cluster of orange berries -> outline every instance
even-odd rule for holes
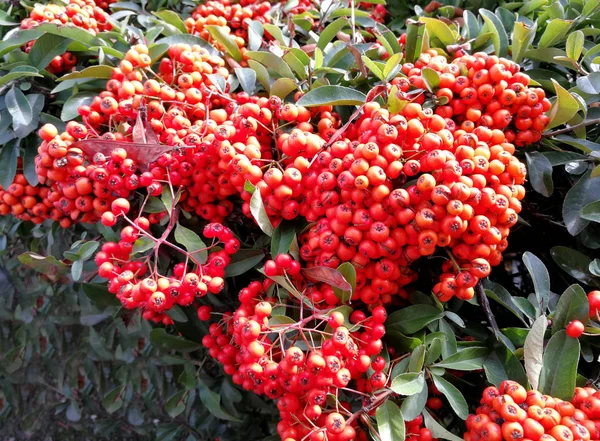
[[[514,441],[518,440],[545,441],[587,441],[600,439],[600,420],[598,420],[600,405],[599,393],[592,389],[577,388],[575,396],[572,403],[545,395],[535,390],[526,391],[522,386],[513,381],[503,381],[498,388],[491,386],[484,390],[481,405],[477,410],[475,415],[470,415],[466,420],[467,431],[464,435],[465,441]]]
[[[70,226],[70,220],[64,217],[63,213],[54,207],[53,203],[48,199],[49,193],[48,187],[30,185],[24,174],[18,173],[15,177],[12,184],[5,190],[0,185],[0,215],[5,216],[10,214],[19,219],[39,224],[49,217],[54,220],[59,221],[64,228]]]
[[[251,391],[278,400],[281,421],[278,426],[278,432],[285,441],[313,440],[348,441],[357,438],[356,422],[346,425],[346,418],[352,414],[349,407],[339,410],[327,403],[328,393],[337,396],[340,388],[344,388],[353,380],[364,377],[371,367],[374,371],[369,380],[373,391],[380,389],[388,383],[384,370],[386,363],[382,357],[377,357],[383,346],[381,339],[385,332],[386,310],[382,307],[374,308],[369,316],[357,309],[349,317],[350,329],[345,326],[346,319],[340,311],[319,310],[295,323],[277,322],[272,309],[284,305],[301,306],[301,301],[294,298],[282,301],[273,295],[273,282],[268,279],[263,282],[253,281],[239,292],[240,307],[233,313],[226,313],[221,322],[211,324],[203,342],[211,355],[224,365],[224,371],[232,377],[234,382]],[[292,258],[288,255],[279,255],[278,265],[290,267]]]
[[[69,0],[69,4],[65,6],[56,4],[36,5],[31,12],[29,17],[25,19],[21,22],[21,29],[29,29],[44,23],[51,23],[61,25],[71,25],[88,31],[95,34],[104,31],[109,31],[113,28],[109,20],[109,15],[105,12],[105,8],[101,7],[93,0]],[[77,62],[77,58],[69,51],[64,54],[53,58],[47,68],[50,73],[57,74],[70,71],[74,67]],[[25,50],[28,54],[35,42],[30,42],[25,46]]]
[[[185,20],[186,29],[189,33],[197,35],[210,42],[220,49],[225,49],[212,36],[207,27],[212,25],[220,27],[224,32],[232,37],[240,51],[245,62],[246,60],[245,53],[247,50],[249,21],[256,20],[262,23],[266,23],[270,22],[270,17],[268,14],[272,5],[267,1],[241,2],[232,4],[230,0],[217,1],[210,0],[205,3],[198,6],[194,11],[190,17]]]

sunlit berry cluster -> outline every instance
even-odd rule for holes
[[[151,232],[149,219],[139,215],[135,220],[128,220],[129,224],[121,230],[119,242],[108,242],[102,245],[101,251],[96,254],[95,261],[98,266],[98,275],[109,280],[108,287],[110,292],[116,295],[126,309],[141,308],[145,319],[169,325],[173,323],[166,312],[175,305],[187,306],[193,303],[196,298],[204,297],[207,293],[218,294],[224,287],[225,269],[230,262],[230,256],[239,250],[239,243],[229,228],[216,223],[208,224],[204,229],[204,236],[213,241],[204,249],[200,249],[189,252],[166,240],[166,236],[154,237]],[[171,248],[185,257],[185,261],[174,265],[172,276],[161,275],[157,268],[155,256],[163,245]],[[139,238],[146,238],[153,242],[152,253],[142,257],[136,256],[135,245]],[[113,202],[110,213],[114,216],[128,217],[129,205],[125,199],[118,199]],[[200,252],[209,253],[205,263],[198,258]],[[222,245],[223,250],[212,250],[218,245]]]
[[[261,23],[266,23],[270,22],[270,16],[268,15],[271,5],[268,1],[258,2],[260,1],[251,2],[231,3],[230,0],[218,1],[211,0],[199,5],[194,11],[191,17],[185,20],[186,29],[189,33],[198,35],[204,39],[211,42],[217,47],[224,50],[222,46],[211,34],[208,26],[216,26],[228,36],[232,38],[239,49],[245,61],[246,60],[245,53],[248,49],[248,31],[249,21],[255,20]]]
[[[343,314],[332,309],[320,311],[307,309],[297,322],[280,321],[273,314],[274,308],[293,305],[302,309],[302,300],[292,297],[285,300],[277,296],[278,288],[268,279],[263,282],[255,281],[239,292],[240,307],[234,312],[225,315],[221,321],[210,325],[209,334],[202,339],[211,355],[224,365],[225,372],[232,375],[233,381],[248,390],[278,400],[281,421],[277,430],[283,440],[299,440],[303,439],[348,441],[356,438],[356,421],[348,407],[327,404],[328,393],[338,397],[342,388],[346,388],[352,380],[363,379],[371,366],[375,372],[370,378],[371,390],[378,390],[386,385],[385,360],[378,356],[383,346],[381,339],[385,332],[384,324],[387,314],[383,307],[373,309],[370,316],[359,310],[353,312],[347,324]],[[280,260],[277,264],[285,266],[289,263]]]
[[[39,4],[34,7],[29,16],[21,22],[21,29],[29,29],[44,23],[74,26],[96,34],[103,31],[109,31],[113,28],[109,20],[109,16],[105,11],[108,6],[108,2],[102,2],[102,6],[91,0],[69,0],[67,6],[49,3],[45,5]],[[71,52],[66,52],[62,55],[54,57],[46,68],[50,72],[54,74],[59,74],[70,71],[77,64],[77,59]],[[25,46],[25,50],[28,54],[35,42],[30,42]]]
[[[573,403],[542,394],[535,390],[526,391],[522,386],[513,381],[503,381],[499,388],[491,386],[484,390],[483,397],[475,415],[470,415],[466,421],[467,431],[464,436],[465,441],[487,440],[492,441],[513,441],[523,439],[550,441],[598,440],[600,436],[600,421],[594,421],[600,414],[592,410],[585,411],[580,409],[598,399],[589,393],[596,391],[578,388]]]

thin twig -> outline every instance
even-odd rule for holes
[[[499,339],[500,331],[493,313],[491,310],[490,304],[486,294],[481,280],[475,285],[475,291],[480,304],[487,318],[488,322],[492,328],[497,339]]]
[[[551,132],[546,133],[542,136],[545,137],[551,137],[559,134],[566,133],[570,132],[577,129],[578,128],[587,126],[600,124],[600,118],[595,118],[597,119],[586,120],[578,124],[561,129]]]

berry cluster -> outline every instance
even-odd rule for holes
[[[29,29],[44,23],[51,23],[59,25],[71,25],[85,30],[95,34],[104,31],[109,31],[113,28],[109,21],[109,15],[105,12],[105,8],[95,3],[94,0],[69,0],[69,4],[65,6],[56,4],[36,5],[31,12],[29,17],[25,19],[21,22],[21,29]],[[77,58],[71,52],[66,52],[61,56],[55,56],[46,68],[50,73],[57,74],[70,71],[74,67],[77,62]],[[26,45],[25,50],[28,54],[34,43],[33,41]],[[103,2],[107,8],[109,3]]]
[[[513,441],[523,439],[550,441],[600,440],[600,422],[594,420],[599,413],[589,408],[587,412],[579,408],[592,403],[598,405],[600,401],[586,390],[579,388],[572,403],[545,395],[535,390],[526,391],[521,385],[512,381],[503,381],[498,389],[492,385],[484,390],[481,405],[477,410],[475,415],[470,415],[466,421],[467,431],[464,436],[465,441]]]
[[[370,390],[378,390],[386,385],[385,360],[377,356],[382,350],[381,338],[385,332],[384,322],[387,316],[385,309],[381,307],[373,309],[370,317],[356,309],[349,318],[349,324],[341,312],[329,309],[316,312],[293,323],[280,321],[273,313],[274,308],[294,306],[304,312],[304,302],[294,297],[281,299],[272,294],[277,287],[268,279],[263,282],[255,281],[239,292],[240,307],[234,312],[225,315],[221,321],[210,325],[209,334],[202,339],[211,355],[224,365],[225,372],[232,375],[233,381],[248,390],[279,400],[278,407],[282,421],[278,424],[278,432],[283,440],[291,441],[304,439],[349,441],[356,438],[356,422],[350,410],[339,404],[332,406],[326,402],[329,393],[339,398],[340,390],[347,387],[350,381],[364,378],[370,367],[375,371],[369,379]],[[290,263],[279,258],[279,265]]]
[[[31,186],[24,174],[18,173],[15,177],[12,184],[5,190],[0,185],[0,215],[5,216],[10,214],[19,219],[26,221],[30,221],[36,224],[42,223],[47,217],[60,222],[61,226],[66,227],[71,225],[70,219],[66,218],[62,212],[55,207],[49,198],[49,189],[44,186]]]
[[[130,224],[121,230],[119,242],[106,242],[95,256],[99,276],[109,280],[108,287],[110,292],[115,294],[126,309],[140,308],[144,310],[143,315],[145,319],[168,325],[174,323],[165,313],[175,305],[187,306],[193,303],[196,298],[203,297],[208,293],[217,294],[223,289],[225,269],[230,262],[230,256],[239,250],[239,242],[234,236],[230,229],[217,223],[208,224],[204,229],[204,236],[213,242],[203,250],[196,250],[192,253],[187,252],[166,240],[169,230],[159,238],[155,238],[150,231],[150,220],[140,215],[134,220],[128,219],[129,203],[124,199],[117,199],[112,203],[111,216],[124,216]],[[170,247],[186,257],[186,261],[175,265],[172,276],[161,276],[153,262],[162,245]],[[154,255],[135,258],[135,244],[139,237],[145,237],[155,242],[153,248]],[[223,250],[216,250],[210,253],[204,264],[194,257],[195,253],[209,251],[221,243]],[[188,265],[190,261],[195,262],[194,269],[190,269]]]
[[[246,1],[232,4],[230,0],[216,1],[210,0],[205,3],[198,6],[194,11],[191,17],[185,20],[186,29],[189,33],[198,35],[204,39],[212,43],[221,50],[225,49],[211,35],[207,26],[219,26],[224,32],[232,37],[239,48],[245,63],[246,60],[245,54],[248,40],[248,21],[256,20],[262,23],[266,23],[270,22],[270,17],[268,13],[271,7],[269,1],[257,2],[259,1],[250,2]]]

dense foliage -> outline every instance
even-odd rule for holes
[[[597,337],[600,332],[600,212],[599,115],[600,83],[599,1],[460,2],[345,1],[229,2],[71,0],[61,3],[8,2],[0,6],[0,210],[2,278],[0,304],[0,439],[74,439],[367,440],[563,441],[600,439],[600,353]]]

